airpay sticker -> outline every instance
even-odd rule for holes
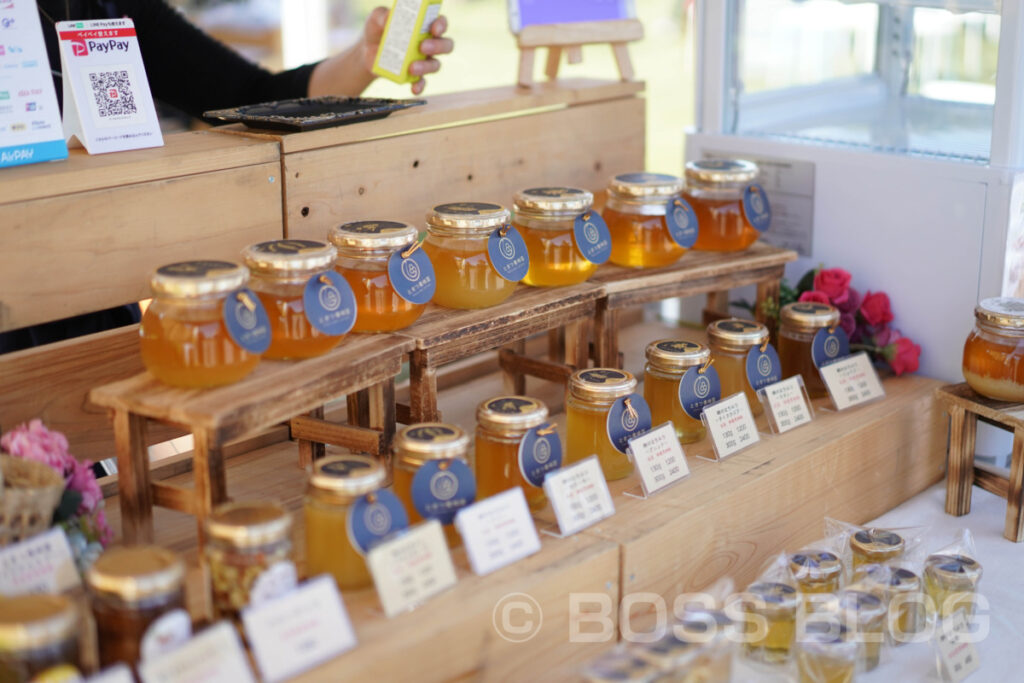
[[[468,465],[459,459],[429,460],[420,466],[413,478],[411,492],[413,504],[418,513],[426,519],[436,519],[443,524],[451,524],[458,510],[474,502],[476,491],[475,479]]]
[[[610,232],[603,218],[596,211],[589,211],[574,218],[574,238],[576,246],[580,253],[586,260],[596,264],[604,264],[611,256],[611,239]]]
[[[428,255],[423,249],[417,248],[409,255],[405,256],[409,248],[403,248],[392,253],[388,260],[388,275],[391,285],[397,294],[405,300],[415,304],[424,304],[429,302],[432,298],[436,289],[436,278],[433,266]]]
[[[386,489],[382,489],[374,493],[363,496],[356,500],[349,508],[347,516],[347,530],[350,543],[357,552],[364,556],[377,543],[392,533],[406,529],[409,524],[408,516],[403,505],[394,493]]]
[[[667,202],[665,212],[666,223],[671,237],[680,247],[690,248],[696,243],[698,235],[698,221],[695,211],[686,200],[680,197],[674,197]]]
[[[777,352],[770,343],[765,345],[765,350],[761,351],[760,345],[752,346],[748,352],[746,362],[746,374],[748,382],[755,392],[769,384],[773,384],[781,380],[781,365]]]
[[[699,420],[705,407],[721,400],[721,389],[719,375],[713,366],[707,366],[702,373],[697,365],[687,369],[680,381],[678,393],[678,398],[682,407],[687,414],[694,419]]]
[[[625,397],[621,397],[616,400],[609,411],[606,423],[608,438],[617,450],[625,454],[629,445],[629,440],[650,430],[652,423],[652,416],[648,405],[641,395],[635,393]],[[625,403],[629,400],[629,406]]]
[[[226,296],[223,306],[223,318],[230,337],[239,346],[252,354],[261,354],[268,349],[271,341],[271,334],[269,316],[256,294],[250,289],[245,288]]]
[[[819,329],[812,340],[812,358],[816,367],[821,368],[850,355],[849,341],[846,333],[841,327],[837,326],[831,331],[827,328]]]
[[[515,282],[521,281],[529,269],[529,259],[526,245],[523,239],[513,226],[506,225],[496,229],[490,234],[487,245],[489,257],[493,267],[503,279]]]
[[[309,278],[304,291],[303,300],[306,316],[311,325],[323,334],[337,336],[345,334],[351,330],[356,321],[356,302],[354,294],[348,282],[336,271],[330,270]]]
[[[562,445],[557,432],[549,426],[541,426],[530,429],[524,436],[519,445],[518,456],[519,467],[523,477],[529,484],[535,487],[541,487],[545,477],[548,473],[560,469],[562,461]]]
[[[743,199],[743,211],[748,222],[759,232],[765,232],[771,225],[771,207],[766,193],[760,184],[755,183],[748,186],[744,192]]]

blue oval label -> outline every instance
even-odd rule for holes
[[[419,467],[413,478],[411,493],[413,505],[419,514],[426,519],[436,519],[443,524],[450,524],[459,510],[474,502],[476,491],[475,479],[468,465],[459,459],[429,460]]]
[[[550,433],[541,434],[538,432],[548,432],[549,427],[543,425],[532,428],[526,432],[520,443],[518,453],[518,461],[520,470],[523,477],[530,485],[538,488],[542,486],[545,476],[550,472],[558,470],[561,466],[562,460],[562,445],[557,431],[552,429]]]
[[[652,416],[648,405],[641,395],[635,393],[628,396],[618,398],[613,404],[609,411],[606,422],[607,435],[613,446],[624,455],[629,447],[629,439],[636,437],[650,430],[652,425]],[[628,399],[630,403],[627,408],[626,402]]]
[[[269,317],[263,305],[255,293],[246,287],[227,296],[222,308],[224,323],[230,337],[239,347],[253,354],[262,354],[268,349],[271,341],[271,333]]]
[[[697,365],[687,369],[679,383],[678,399],[685,413],[694,419],[699,420],[705,407],[721,400],[721,388],[720,379],[717,372],[713,366],[708,366],[702,373]]]
[[[611,254],[611,235],[606,223],[601,215],[594,211],[589,211],[574,218],[574,237],[576,246],[583,258],[592,263],[601,264],[607,262]]]
[[[330,270],[313,276],[308,280],[304,290],[303,301],[307,319],[316,330],[326,335],[337,336],[345,334],[350,331],[356,322],[357,308],[354,293],[346,280],[337,271]]]
[[[831,332],[828,327],[819,329],[813,338],[811,351],[814,364],[819,368],[829,365],[850,355],[849,342],[846,332],[837,325]]]
[[[781,381],[781,364],[777,352],[770,343],[765,345],[765,350],[761,351],[759,344],[751,347],[747,354],[746,365],[746,374],[748,383],[755,392],[766,386]]]
[[[696,214],[691,205],[684,199],[680,197],[675,197],[666,202],[665,213],[666,224],[671,237],[679,246],[689,249],[696,243],[698,236],[698,222]]]
[[[771,207],[766,193],[760,184],[755,183],[750,185],[745,189],[742,202],[744,214],[748,222],[759,232],[765,232],[771,225]]]
[[[347,516],[347,531],[351,545],[359,554],[364,555],[375,545],[392,533],[406,529],[409,524],[408,516],[403,505],[396,495],[387,489],[382,489],[372,494],[360,497],[350,505]]]
[[[491,264],[501,277],[509,281],[518,282],[524,278],[529,268],[529,258],[525,242],[522,237],[514,227],[509,224],[494,230],[489,236],[487,246]]]
[[[397,294],[405,300],[415,304],[425,304],[431,300],[436,290],[436,277],[432,263],[427,253],[419,247],[408,256],[402,254],[407,251],[408,247],[393,252],[388,259],[388,275],[390,283]]]

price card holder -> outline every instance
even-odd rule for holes
[[[970,632],[969,624],[963,610],[958,610],[949,618],[941,621],[937,624],[935,638],[938,671],[942,680],[951,683],[959,683],[980,668],[980,658],[974,643],[976,636]]]
[[[206,629],[177,649],[165,654],[139,662],[138,669],[142,683],[193,683],[197,681],[230,681],[234,683],[256,683],[235,627],[225,621],[221,621]]]
[[[367,563],[373,578],[384,613],[389,618],[414,609],[429,599],[453,586],[456,582],[455,571],[441,524],[436,520],[432,519],[412,527],[390,540],[385,541],[373,547],[367,555]]]
[[[629,452],[640,477],[641,482],[640,486],[623,493],[629,497],[646,499],[655,493],[668,487],[689,475],[690,473],[683,449],[676,434],[674,424],[669,421],[629,441]]]
[[[80,579],[66,535],[62,528],[57,527],[0,550],[0,595],[13,596],[34,593],[59,593],[81,586]]]
[[[809,396],[801,376],[797,375],[769,385],[757,391],[757,396],[763,407],[772,434],[781,434],[813,421],[814,413]]]
[[[544,528],[543,533],[560,538],[572,535],[614,514],[614,505],[602,470],[597,456],[593,455],[577,463],[547,475],[543,484],[543,488],[552,505],[558,522],[559,533]]]
[[[456,515],[455,524],[463,538],[470,564],[475,574],[483,576],[540,551],[540,542],[522,488],[518,486],[461,509]]]
[[[719,461],[757,443],[760,438],[746,395],[740,392],[707,407],[702,411],[701,418],[711,439],[713,447],[713,457],[707,457],[707,453],[697,455],[702,458]]]
[[[840,411],[885,397],[886,394],[875,369],[866,353],[862,352],[826,365],[819,370],[836,410]]]

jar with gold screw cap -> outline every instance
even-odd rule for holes
[[[531,509],[542,508],[547,500],[541,487],[548,472],[553,472],[562,466],[562,445],[556,425],[548,420],[548,408],[538,400],[527,396],[500,396],[483,402],[476,408],[476,464],[477,494],[479,498],[487,498],[516,486],[522,488]]]
[[[180,387],[202,388],[233,383],[251,373],[270,344],[271,334],[268,316],[256,294],[245,288],[249,278],[249,270],[235,263],[224,261],[189,261],[166,265],[157,269],[150,282],[154,297],[143,316],[140,328],[140,349],[143,364],[160,381]]]
[[[442,306],[459,309],[486,308],[503,302],[513,294],[518,283],[528,272],[529,256],[521,235],[510,223],[510,212],[504,207],[497,204],[479,202],[462,202],[437,205],[427,215],[428,235],[423,247],[434,266],[437,282],[433,301]]]
[[[710,365],[710,351],[705,345],[689,341],[664,339],[651,342],[646,349],[646,362],[644,380],[644,397],[651,411],[653,425],[661,425],[670,420],[674,425],[677,436],[682,443],[692,443],[705,438],[706,430],[700,416],[703,407],[720,399],[721,395],[717,372]],[[706,389],[697,387],[698,375],[707,375]],[[681,386],[685,377],[692,387],[688,392]],[[684,405],[684,396],[689,398]]]
[[[928,557],[925,563],[924,574],[924,588],[929,601],[929,608],[934,610],[943,619],[951,617],[955,612],[962,609],[967,617],[973,616],[975,609],[975,597],[978,583],[982,575],[982,567],[976,560],[968,556],[959,554],[936,554]]]
[[[191,619],[185,608],[184,592],[185,566],[181,558],[171,551],[153,546],[135,546],[110,549],[103,553],[87,572],[86,580],[91,596],[91,606],[96,625],[100,664],[103,668],[120,661],[132,666],[138,661],[147,659],[171,650],[187,641],[191,635]]]
[[[602,214],[610,232],[612,244],[610,260],[617,265],[644,268],[665,266],[675,262],[697,241],[698,223],[692,208],[679,196],[683,183],[680,177],[659,173],[628,173],[614,176],[609,183],[607,201]]]
[[[849,542],[853,557],[852,568],[855,572],[859,566],[866,564],[883,564],[902,556],[905,549],[905,542],[902,536],[892,531],[874,528],[868,528],[859,530],[852,534]]]
[[[610,481],[625,478],[633,472],[634,467],[626,452],[625,438],[634,433],[638,434],[651,426],[650,411],[642,397],[635,393],[637,382],[633,375],[627,371],[610,368],[595,368],[575,372],[569,379],[567,391],[565,460],[567,464],[577,462],[593,455],[597,456],[606,479]]]
[[[78,609],[70,599],[59,595],[24,595],[15,597],[0,597],[0,681],[15,683],[28,683],[34,681],[67,681],[80,680],[82,667],[80,652],[79,634],[81,627]]]
[[[412,524],[428,519],[437,519],[443,526],[449,546],[456,547],[461,544],[461,539],[453,523],[456,513],[476,500],[476,481],[468,463],[470,437],[457,425],[434,422],[410,425],[399,430],[393,441],[394,459],[393,490],[404,505]]]
[[[839,592],[837,600],[839,614],[858,642],[858,662],[862,670],[866,672],[872,671],[879,665],[887,611],[886,606],[880,598],[861,584],[856,584]]]
[[[207,518],[205,555],[209,567],[215,612],[224,616],[235,616],[247,605],[256,604],[283,594],[294,588],[297,582],[296,569],[291,557],[292,547],[290,536],[292,520],[288,512],[276,502],[236,502],[221,505]]]
[[[707,329],[709,345],[721,383],[722,396],[728,396],[741,392],[746,395],[752,412],[755,416],[763,414],[763,407],[756,394],[759,389],[779,381],[783,376],[779,356],[769,341],[769,331],[763,323],[735,318],[712,322]]]
[[[784,378],[800,375],[810,398],[827,397],[827,390],[819,372],[820,366],[847,354],[850,350],[838,338],[845,339],[839,327],[840,311],[831,305],[814,302],[795,302],[783,306],[780,312],[779,343],[778,353]]]
[[[624,651],[612,651],[587,664],[582,671],[582,680],[588,683],[651,683],[662,680],[662,672],[657,665],[645,659]]]
[[[740,600],[741,609],[748,614],[760,616],[764,621],[764,629],[747,636],[744,643],[744,648],[747,655],[753,659],[770,663],[780,663],[789,661],[796,634],[796,624],[797,612],[800,602],[796,587],[783,583],[763,581],[749,586]],[[751,624],[749,621],[745,627],[749,630]]]
[[[357,316],[353,332],[386,332],[407,328],[420,317],[435,292],[437,280],[430,258],[419,248],[418,231],[415,226],[395,221],[371,221],[367,220],[342,224],[331,229],[329,239],[338,251],[336,270],[347,280],[353,291],[357,307]]]
[[[390,490],[382,489],[387,477],[387,470],[374,458],[356,455],[326,457],[317,462],[310,480],[304,503],[306,543],[306,573],[311,576],[327,573],[332,575],[340,588],[346,590],[369,586],[373,581],[364,558],[370,549],[383,538],[408,526],[408,516],[402,503]]]
[[[839,590],[843,567],[840,558],[830,551],[814,549],[808,549],[789,555],[789,567],[799,589],[802,594],[826,594],[833,593]]]
[[[802,632],[796,641],[796,658],[799,683],[851,683],[855,680],[858,643],[850,637],[848,628],[840,622],[837,614],[834,619],[824,619],[820,617],[806,622]]]
[[[771,215],[767,196],[762,187],[755,183],[760,171],[754,162],[737,159],[706,159],[688,162],[685,166],[686,186],[682,193],[696,214],[701,229],[693,249],[705,251],[740,251],[749,248],[770,225]]]
[[[1004,298],[988,298],[981,301],[975,309],[975,326],[968,336],[964,347],[962,367],[964,377],[969,386],[981,395],[997,400],[1017,403],[1024,402],[1024,299]]]
[[[903,567],[869,564],[860,566],[853,576],[853,581],[879,597],[887,607],[886,629],[890,642],[896,645],[903,644],[920,631],[923,625],[924,610],[922,606],[922,583],[920,577],[912,571]]]

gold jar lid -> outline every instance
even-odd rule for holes
[[[704,159],[687,162],[685,166],[685,177],[689,182],[701,185],[708,185],[731,186],[749,183],[756,179],[759,173],[758,165],[750,161],[739,159]]]
[[[681,372],[691,367],[705,364],[710,357],[710,351],[707,346],[699,343],[683,340],[662,339],[652,342],[647,346],[645,351],[646,359],[654,368],[667,372]]]
[[[637,384],[635,377],[629,371],[607,368],[594,368],[577,371],[571,375],[568,384],[569,390],[572,395],[584,400],[601,401],[612,401],[617,398],[630,395],[635,391]]]
[[[709,343],[724,350],[745,351],[753,346],[762,344],[769,340],[769,331],[764,324],[754,321],[736,318],[730,318],[713,322],[706,327]]]
[[[79,629],[79,618],[77,609],[71,600],[61,595],[50,595],[34,594],[12,597],[0,597],[0,652],[20,652],[49,647],[63,642],[72,637]]]
[[[510,212],[504,207],[498,204],[479,202],[459,202],[438,205],[428,212],[426,218],[428,226],[473,232],[482,231],[489,231],[506,224],[510,219]]]
[[[787,584],[775,582],[759,582],[750,585],[745,593],[763,601],[764,605],[758,609],[774,611],[776,610],[785,611],[795,610],[798,603],[798,597],[796,588]]]
[[[863,555],[875,562],[883,562],[897,557],[903,553],[905,545],[904,539],[897,533],[885,529],[869,528],[859,530],[850,537],[850,547],[855,552]]]
[[[680,193],[683,188],[683,180],[677,176],[659,173],[636,172],[617,175],[610,180],[608,187],[609,193],[627,199],[657,202],[665,200]]]
[[[284,540],[288,537],[292,521],[288,512],[280,504],[268,502],[237,502],[222,505],[215,509],[206,522],[207,532],[211,538],[228,543],[234,547],[249,548],[275,544]]]
[[[956,554],[936,554],[928,557],[925,563],[925,573],[940,580],[944,583],[967,583],[974,584],[981,578],[982,570],[980,563],[968,556]]]
[[[185,574],[184,561],[174,552],[155,546],[134,546],[115,548],[104,552],[93,564],[87,573],[86,579],[89,586],[94,592],[113,596],[125,602],[134,603],[149,599],[172,595],[182,590]]]
[[[783,326],[805,331],[814,331],[821,328],[831,327],[839,324],[840,318],[840,311],[832,305],[815,302],[795,302],[783,306],[780,312],[780,321]]]
[[[908,569],[877,564],[869,564],[858,567],[853,574],[853,583],[861,583],[870,587],[880,587],[885,594],[901,592],[913,592],[921,589],[921,581],[919,576]]]
[[[252,271],[260,273],[318,272],[333,266],[337,256],[337,251],[334,246],[323,242],[310,240],[283,239],[263,242],[251,245],[245,248],[242,253],[245,263]]]
[[[983,299],[975,308],[975,316],[977,320],[988,325],[1011,331],[1024,331],[1024,299],[1001,297]]]
[[[484,401],[478,407],[476,415],[478,424],[487,429],[502,433],[521,433],[542,424],[547,420],[549,412],[547,407],[541,402],[533,398],[522,396],[501,396]]]
[[[832,552],[821,550],[807,550],[789,555],[789,567],[795,578],[801,581],[820,582],[827,581],[839,575],[842,570],[842,564],[840,558]]]
[[[733,624],[733,620],[722,610],[703,607],[692,609],[686,609],[680,621],[675,627],[682,633],[684,638],[688,637],[698,642],[705,643],[727,637]]]
[[[857,623],[869,622],[884,615],[888,609],[881,598],[868,590],[864,590],[859,586],[855,585],[840,591],[837,596],[837,603],[839,610],[854,614]]]
[[[328,239],[336,247],[342,249],[395,249],[408,245],[417,240],[419,232],[415,226],[403,222],[393,221],[372,221],[367,220],[346,223],[332,228],[329,232]]]
[[[189,298],[234,292],[244,286],[249,280],[248,268],[232,262],[212,260],[198,260],[181,262],[165,265],[157,269],[151,279],[151,288],[154,294],[174,297]]]
[[[703,641],[692,642],[677,636],[671,628],[667,635],[654,642],[639,644],[630,648],[630,652],[636,657],[654,665],[662,672],[676,671],[693,665],[703,651]]]
[[[344,455],[324,458],[317,462],[309,483],[311,488],[344,499],[353,499],[377,491],[386,481],[387,471],[375,458],[357,455]]]
[[[603,656],[587,665],[583,671],[583,680],[592,683],[606,683],[619,682],[642,683],[655,680],[660,674],[659,668],[652,663],[628,653],[624,652],[613,652]]]
[[[523,213],[532,214],[577,215],[590,209],[593,203],[593,194],[586,190],[576,188],[560,187],[541,187],[527,189],[517,192],[514,198],[513,209],[516,214]]]
[[[410,425],[400,429],[393,440],[393,450],[399,461],[405,464],[418,466],[429,460],[461,458],[465,457],[469,447],[470,439],[469,435],[456,425],[435,422]]]

